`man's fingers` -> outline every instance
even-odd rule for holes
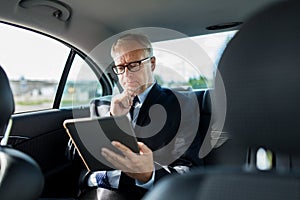
[[[117,154],[103,147],[101,153],[103,157],[115,167],[115,169],[118,169],[125,172],[132,172],[130,173],[136,172],[135,168],[132,168],[131,165],[132,161],[131,160],[127,158]]]
[[[125,156],[129,159],[133,157],[131,156],[136,156],[136,154],[132,152],[132,150],[126,146],[119,142],[115,141],[113,141],[112,144],[114,146],[122,152],[124,156]]]
[[[120,108],[129,108],[131,106],[133,101],[133,97],[132,97],[130,92],[126,91],[124,91],[124,92],[113,97],[113,101],[112,102],[116,103],[114,104],[118,104],[122,107]]]
[[[116,167],[120,167],[121,164],[126,163],[126,159],[123,156],[119,155],[112,151],[108,149],[104,148],[102,148],[101,151],[101,155],[105,157],[105,159],[109,161],[111,163]]]
[[[150,153],[152,153],[151,149],[147,147],[144,143],[140,142],[138,142],[138,145],[141,153],[145,154]]]
[[[135,98],[133,97],[137,95],[136,94],[135,90],[130,89],[126,89],[124,92],[126,95],[132,99]]]

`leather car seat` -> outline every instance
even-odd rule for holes
[[[183,199],[235,200],[240,199],[268,199],[277,200],[286,199],[293,200],[300,199],[299,189],[300,185],[299,166],[300,150],[299,144],[300,138],[299,130],[300,112],[300,31],[300,1],[281,1],[264,8],[247,20],[239,31],[228,44],[218,65],[218,71],[215,81],[214,94],[214,101],[212,105],[212,115],[220,109],[223,103],[219,95],[225,90],[226,94],[226,117],[223,126],[213,126],[222,128],[214,131],[227,135],[227,141],[213,151],[213,156],[209,159],[213,166],[207,166],[196,171],[182,175],[168,177],[160,182],[145,196],[144,200]],[[258,152],[259,148],[263,148],[268,152],[265,160],[271,163],[270,168],[265,169],[257,167],[260,160]],[[220,123],[219,119],[215,117],[215,123]]]
[[[9,132],[11,127],[12,121],[11,116],[14,112],[14,100],[7,76],[3,69],[0,66],[0,97],[1,101],[0,108],[0,135],[3,136],[1,141],[0,150],[0,200],[32,200],[37,199],[41,193],[43,189],[44,183],[44,177],[37,163],[29,156],[22,152],[12,148],[6,144],[9,137]]]

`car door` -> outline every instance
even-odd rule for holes
[[[8,143],[15,148],[21,150],[29,155],[40,165],[45,177],[45,184],[42,197],[72,197],[77,195],[78,177],[84,168],[81,161],[68,158],[68,146],[69,138],[63,126],[63,120],[72,118],[85,117],[89,116],[89,104],[92,99],[107,94],[111,94],[111,86],[110,82],[92,60],[88,59],[84,54],[54,39],[35,32],[17,27],[13,27],[7,24],[0,24],[0,29],[2,46],[0,48],[1,53],[0,60],[0,64],[4,69],[8,75],[14,95],[15,105],[15,112],[12,117],[13,123]]]

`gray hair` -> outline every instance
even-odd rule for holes
[[[116,48],[118,45],[124,43],[122,42],[134,41],[140,44],[149,54],[151,57],[153,54],[153,50],[151,42],[147,36],[142,34],[137,34],[130,33],[126,34],[117,39],[113,44],[111,50],[111,56],[114,58],[116,55]]]

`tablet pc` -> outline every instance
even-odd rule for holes
[[[101,148],[105,147],[118,153],[120,153],[111,143],[111,141],[118,141],[130,148],[134,153],[139,153],[137,142],[132,125],[127,116],[107,116],[109,117],[93,118],[88,118],[68,119],[64,121],[63,125],[76,148],[87,169],[90,171],[107,170],[112,170],[113,166],[101,155]]]

